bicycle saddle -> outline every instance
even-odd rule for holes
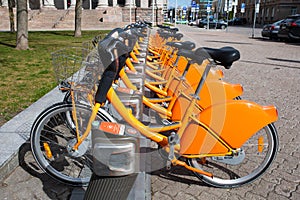
[[[180,30],[177,28],[171,28],[170,26],[158,25],[156,26],[159,27],[159,28],[167,30],[171,32],[175,33]]]
[[[230,47],[226,46],[228,47],[223,47],[219,49],[211,48],[206,47],[197,49],[195,52],[195,53],[199,55],[203,54],[203,51],[206,51],[210,56],[216,63],[221,65],[225,67],[226,69],[230,69],[230,68],[233,63],[234,62],[240,59],[240,54],[238,50],[232,47]]]
[[[191,61],[200,65],[202,64],[203,60],[205,60],[207,57],[208,56],[204,57],[206,56],[196,54],[195,51],[193,51],[185,49],[180,49],[177,53],[178,56],[181,56],[191,59]]]
[[[196,47],[195,43],[189,41],[185,41],[183,42],[167,42],[166,45],[174,47],[180,50],[181,49],[191,50],[195,48]]]
[[[180,40],[183,36],[183,34],[179,33],[172,33],[163,32],[159,33],[161,37],[165,38],[166,39],[171,38],[169,37],[177,38],[175,39]]]

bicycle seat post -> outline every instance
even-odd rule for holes
[[[200,100],[200,96],[199,95],[202,88],[206,80],[210,70],[213,65],[211,64],[207,64],[207,66],[206,66],[201,78],[199,83],[197,87],[195,92],[194,97],[195,98],[199,100]]]
[[[192,64],[190,59],[188,59],[188,62],[182,75],[180,78],[182,80],[184,80],[189,69],[191,65]]]

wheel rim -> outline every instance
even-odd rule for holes
[[[277,149],[277,137],[274,133],[275,129],[274,125],[270,125],[265,127],[254,135],[244,144],[242,148],[245,153],[245,158],[240,164],[234,165],[219,162],[208,157],[205,162],[199,162],[199,159],[189,159],[189,164],[194,167],[211,173],[215,176],[212,178],[198,174],[195,175],[205,182],[211,185],[218,187],[237,187],[244,184],[252,182],[254,180],[264,173],[274,159]],[[259,138],[263,138],[262,145],[258,143]],[[262,151],[257,149],[262,146]]]
[[[88,137],[89,143],[85,142],[85,146],[84,153],[78,154],[71,154],[68,148],[70,141],[74,140],[76,133],[73,122],[70,117],[72,108],[71,104],[65,104],[65,106],[50,110],[38,123],[34,130],[35,134],[32,138],[32,151],[40,167],[48,174],[54,178],[65,183],[73,185],[86,185],[89,181],[93,169],[92,162],[92,150],[91,137]],[[86,124],[90,115],[90,110],[83,106],[77,106],[77,113],[80,114],[79,118],[81,118],[81,126],[86,128]],[[97,118],[103,120],[109,120],[99,115]],[[45,142],[51,150],[46,151]],[[53,157],[47,155],[50,151]]]

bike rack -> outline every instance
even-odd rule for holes
[[[145,188],[150,188],[150,179],[148,174],[146,174],[147,168],[146,162],[149,158],[144,157],[150,155],[146,152],[150,144],[150,140],[144,137],[135,129],[126,124],[104,122],[94,121],[92,127],[93,170],[94,171],[84,197],[85,200],[106,199],[144,199],[146,195],[151,195],[151,191],[145,191]],[[127,74],[131,81],[136,87],[138,92],[132,93],[132,90],[121,89],[117,90],[118,95],[123,103],[128,107],[136,118],[142,121],[148,120],[150,119],[143,114],[143,106],[142,97],[144,93],[144,82],[145,78],[144,71],[147,53],[142,51],[138,58],[140,62],[135,67],[137,68],[138,72],[134,74]],[[108,108],[113,116],[117,119],[122,119],[112,106]],[[125,86],[121,81],[119,86]],[[147,40],[143,47],[148,45]]]

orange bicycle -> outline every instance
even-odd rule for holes
[[[81,104],[80,99],[86,97],[86,94],[81,95],[82,92],[92,93],[96,90],[90,88],[85,90],[83,78],[79,75],[80,81],[73,83],[68,80],[72,98],[72,102],[62,102],[47,109],[38,117],[32,128],[31,135],[32,151],[40,167],[54,178],[69,184],[80,185],[88,183],[92,169],[92,161],[91,130],[93,121],[99,121],[99,130],[103,121],[108,121],[113,125],[118,123],[105,109],[107,105],[112,105],[122,118],[122,122],[132,127],[142,135],[156,143],[168,153],[168,166],[175,165],[181,166],[195,173],[198,178],[213,186],[226,188],[237,187],[251,182],[263,174],[271,164],[275,157],[278,146],[278,138],[276,129],[273,123],[277,120],[278,114],[275,106],[262,106],[246,100],[226,100],[210,106],[203,110],[199,108],[198,102],[200,93],[206,80],[212,65],[207,65],[195,90],[188,89],[181,92],[176,99],[172,112],[177,114],[171,116],[171,121],[177,124],[159,125],[154,128],[145,125],[132,114],[132,110],[125,106],[116,92],[117,86],[112,84],[118,70],[108,72],[107,66],[103,66],[103,61],[108,59],[115,69],[124,65],[122,50],[125,48],[120,41],[112,39],[110,44],[106,45],[107,57],[101,55],[91,63],[84,65],[80,71],[84,71],[84,77],[92,76],[91,80],[95,80],[92,87],[98,79],[98,73],[101,73],[101,80],[95,95],[95,104],[91,106]],[[195,52],[187,51],[184,56],[201,66],[203,60],[199,59]],[[102,81],[110,77],[111,82]],[[87,69],[89,65],[95,66],[91,69]],[[104,69],[99,71],[99,65]],[[109,77],[104,76],[109,73]],[[97,70],[96,74],[93,69]],[[133,136],[129,133],[124,133]]]

